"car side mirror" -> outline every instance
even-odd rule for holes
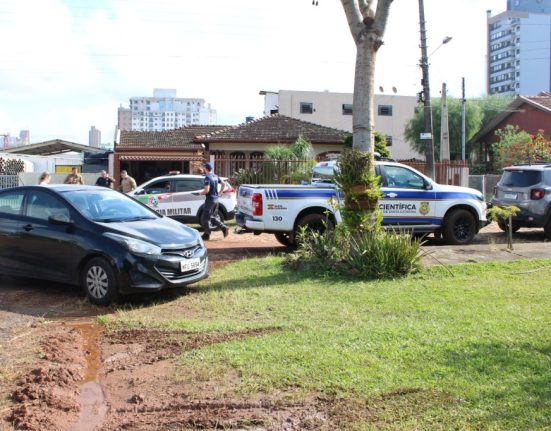
[[[73,223],[71,219],[65,214],[55,214],[48,217],[48,221],[50,224],[57,225],[72,225]]]
[[[424,188],[426,190],[432,190],[433,188],[433,187],[432,183],[429,182],[425,180],[424,185],[423,189]]]
[[[137,191],[133,194],[138,195],[142,195],[146,194],[144,189],[142,189]]]

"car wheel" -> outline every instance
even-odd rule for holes
[[[220,223],[223,223],[224,221],[224,215],[222,211],[223,210],[217,209],[213,215],[216,220]],[[215,230],[219,228],[212,223],[210,223],[210,226],[211,230]]]
[[[497,222],[498,226],[502,231],[507,232],[508,232],[508,221],[500,219]],[[517,232],[520,228],[520,226],[518,226],[513,223],[512,227],[512,231],[513,233]]]
[[[308,214],[300,219],[298,223],[297,222],[297,227],[294,233],[295,239],[295,243],[297,238],[303,227],[305,227],[307,231],[314,232],[323,233],[328,227],[332,227],[333,223],[329,220],[327,216],[320,214]]]
[[[444,240],[446,244],[455,245],[460,245],[469,244],[473,239],[476,233],[476,222],[475,218],[470,211],[463,209],[455,209],[446,218],[443,233]]]
[[[280,233],[276,233],[274,234],[277,241],[281,244],[289,248],[293,248],[297,245],[294,239],[294,235],[288,232],[282,232]]]
[[[551,218],[550,218],[544,227],[544,235],[546,239],[551,239]]]
[[[223,223],[224,221],[224,214],[221,209],[217,209],[214,213],[213,216],[219,223]],[[209,220],[209,227],[211,231],[215,231],[219,230],[218,226],[217,226]],[[201,226],[204,230],[205,227],[201,222]],[[202,220],[202,213],[200,216],[200,220]]]
[[[83,269],[82,274],[82,285],[90,302],[97,305],[108,305],[119,296],[115,273],[110,264],[104,258],[94,258],[87,263]]]

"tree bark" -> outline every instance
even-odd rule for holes
[[[374,85],[376,58],[376,54],[383,42],[383,37],[392,0],[378,0],[375,12],[373,8],[374,0],[341,0],[348,22],[351,33],[357,48],[356,58],[353,105],[353,147],[359,150],[374,153]]]

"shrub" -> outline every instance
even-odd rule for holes
[[[415,239],[408,233],[389,231],[363,231],[351,233],[343,223],[332,229],[326,229],[324,233],[303,231],[299,233],[299,247],[294,253],[287,256],[285,264],[294,269],[307,269],[325,273],[357,276],[374,279],[400,277],[416,271],[420,268],[420,262],[422,255],[420,239]]]

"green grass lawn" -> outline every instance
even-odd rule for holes
[[[370,411],[369,417],[356,414],[348,422],[347,429],[498,429],[506,430],[551,429],[551,261],[520,261],[496,264],[469,264],[450,267],[453,274],[441,267],[433,267],[407,278],[388,281],[360,281],[352,279],[319,277],[310,273],[291,272],[283,267],[281,258],[270,257],[242,261],[214,271],[208,280],[193,287],[189,293],[171,302],[131,311],[121,311],[107,322],[128,325],[169,327],[197,331],[234,331],[250,328],[276,328],[262,335],[219,344],[183,353],[180,366],[212,379],[229,374],[240,376],[235,391],[242,396],[289,391],[304,397],[314,394],[323,394]]]

